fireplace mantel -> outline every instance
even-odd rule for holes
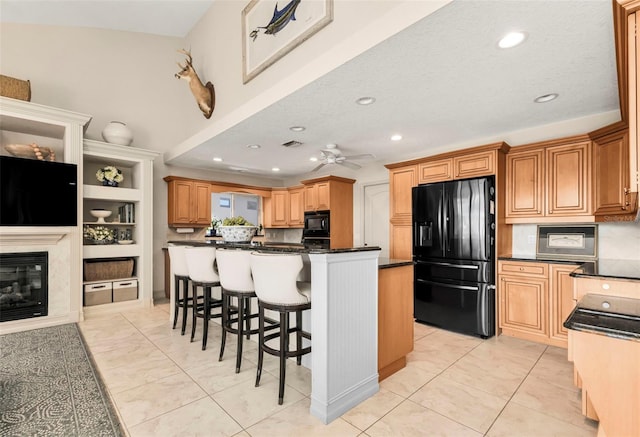
[[[69,234],[75,230],[75,227],[4,227],[0,229],[0,246],[33,245],[56,245],[64,236]]]

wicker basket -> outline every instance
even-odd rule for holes
[[[7,76],[3,75],[0,75],[0,95],[7,97],[26,101],[30,101],[31,97],[30,80],[22,80]]]
[[[111,280],[115,279],[128,278],[133,276],[134,263],[133,259],[128,258],[126,259],[97,260],[84,260],[84,280],[88,282],[93,281]]]

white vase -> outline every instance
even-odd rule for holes
[[[133,134],[131,130],[127,127],[125,123],[118,121],[112,121],[102,130],[102,136],[104,140],[110,143],[119,145],[128,146],[130,145],[133,139]]]

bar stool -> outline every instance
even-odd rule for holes
[[[236,373],[240,373],[244,334],[249,339],[251,334],[258,334],[258,328],[251,330],[251,319],[257,317],[259,313],[251,314],[251,298],[256,297],[253,280],[251,275],[250,258],[250,252],[239,249],[217,249],[216,256],[222,292],[222,335],[219,361],[223,359],[227,332],[237,335]],[[237,298],[237,308],[231,305],[231,297]],[[235,329],[232,324],[236,324]]]
[[[178,318],[179,310],[182,306],[182,325],[181,334],[185,335],[187,316],[187,308],[192,308],[194,304],[194,297],[189,295],[189,273],[185,256],[185,246],[171,245],[168,248],[170,260],[174,273],[174,283],[175,295],[173,328],[175,330]],[[182,293],[180,289],[180,284],[182,284]]]
[[[264,352],[279,357],[280,365],[278,404],[282,405],[283,401],[287,358],[296,357],[297,365],[301,365],[301,357],[311,351],[311,346],[302,348],[302,337],[311,340],[311,334],[302,330],[302,311],[311,309],[311,291],[310,283],[304,282],[296,282],[297,277],[303,266],[301,254],[269,254],[252,252],[251,257],[251,267],[259,308],[259,335],[258,366],[255,386],[259,386],[262,370]],[[265,336],[265,309],[278,311],[280,320],[279,331]],[[289,338],[290,333],[296,333],[296,350],[290,350]],[[266,345],[267,342],[279,337],[279,350]],[[289,313],[295,313],[296,319],[296,327],[289,327]]]
[[[220,286],[220,280],[215,268],[216,249],[213,247],[190,247],[185,249],[186,260],[190,278],[192,282],[193,291],[193,295],[197,297],[197,287],[203,287],[203,303],[194,305],[192,326],[191,341],[194,340],[197,318],[203,318],[203,327],[202,350],[206,349],[209,322],[211,318],[220,317],[220,313],[214,314],[211,311],[222,306],[222,300],[212,297],[212,288]]]

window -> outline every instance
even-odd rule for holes
[[[212,193],[211,211],[212,217],[214,216],[220,219],[241,216],[256,226],[260,225],[260,205],[261,197],[256,195],[233,193]]]

